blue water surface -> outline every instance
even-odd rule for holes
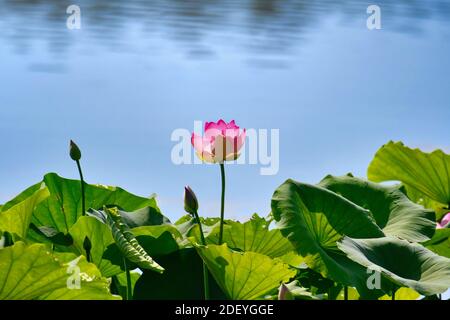
[[[226,0],[206,1],[123,1],[81,0],[74,2],[81,7],[81,30],[71,30],[66,27],[66,8],[73,2],[55,1],[0,1],[0,202],[6,201],[28,186],[41,180],[46,172],[56,172],[64,177],[77,178],[76,166],[68,157],[68,141],[73,138],[83,150],[82,163],[88,182],[120,186],[144,197],[156,192],[162,212],[174,221],[183,215],[182,188],[188,184],[195,190],[200,201],[200,215],[215,216],[219,214],[220,178],[218,166],[194,165],[174,165],[171,160],[171,134],[177,127],[192,130],[195,120],[235,119],[238,124],[247,128],[280,130],[280,166],[277,175],[261,176],[259,165],[227,166],[227,196],[226,213],[228,217],[244,219],[256,212],[262,215],[269,214],[271,194],[287,177],[314,184],[328,174],[354,174],[365,178],[367,167],[377,149],[390,140],[400,140],[411,146],[431,150],[439,147],[450,152],[450,23],[450,6],[448,1],[378,1],[381,11],[382,30],[369,30],[366,25],[368,1],[274,1]]]

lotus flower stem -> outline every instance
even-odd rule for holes
[[[203,230],[200,219],[198,214],[197,212],[195,216],[196,222],[198,224],[200,233],[200,237],[201,239],[202,245],[206,246],[206,241],[204,235]]]
[[[82,206],[82,214],[83,216],[86,214],[86,210],[85,191],[85,183],[81,167],[80,162],[78,159],[76,162],[80,177],[81,183],[81,188]]]
[[[199,204],[196,196],[192,189],[188,186],[185,186],[184,197],[184,210],[188,213],[194,218],[195,222],[199,227],[200,236],[202,245],[206,247],[206,241],[204,235],[202,225],[198,213]],[[209,287],[208,270],[206,265],[203,261],[203,272],[204,290],[205,300],[209,300]]]
[[[209,300],[209,280],[208,271],[207,267],[205,263],[203,263],[203,274],[204,288],[204,292],[205,300]],[[203,231],[202,225],[197,210],[194,215],[194,216],[199,227],[201,241],[202,245],[206,246],[206,242]]]
[[[344,300],[348,300],[348,287],[346,286],[344,286]]]
[[[70,148],[69,153],[72,160],[76,162],[81,182],[81,187],[82,207],[82,216],[84,216],[86,212],[85,193],[85,184],[81,167],[80,160],[82,156],[80,148],[78,147],[76,143],[71,140],[70,141]]]
[[[133,298],[132,287],[131,280],[131,276],[130,271],[128,267],[127,262],[125,257],[123,257],[124,268],[126,273],[127,286],[126,291],[126,300],[132,300]]]
[[[220,222],[219,241],[219,245],[221,245],[223,241],[223,233],[224,215],[225,195],[226,180],[225,179],[225,170],[224,163],[220,163],[221,175],[222,186],[221,201],[221,215]]]

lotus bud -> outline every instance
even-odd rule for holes
[[[437,228],[440,229],[446,228],[450,228],[450,212],[443,217],[440,223],[437,223]]]
[[[81,152],[78,146],[71,140],[70,141],[70,155],[71,159],[75,161],[79,161],[81,158]]]
[[[86,236],[83,242],[83,248],[86,252],[89,256],[92,248],[92,244],[89,238]]]
[[[278,300],[294,300],[293,296],[288,287],[283,283],[282,283],[279,289]]]
[[[186,212],[194,216],[198,213],[197,212],[199,207],[197,198],[195,194],[192,189],[188,186],[185,187],[184,198],[184,208]]]
[[[12,235],[8,232],[3,232],[3,235],[0,231],[0,249],[11,246],[15,243],[14,242]]]

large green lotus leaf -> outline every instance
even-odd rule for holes
[[[70,234],[66,234],[62,233],[51,227],[42,226],[37,228],[32,222],[31,224],[26,237],[27,243],[44,243],[53,244],[55,251],[63,251],[61,252],[72,251],[68,248],[73,244],[73,240]]]
[[[9,209],[19,203],[25,200],[31,196],[39,190],[45,187],[42,182],[36,184],[31,186],[9,201],[2,206],[0,206],[0,213]]]
[[[438,255],[418,244],[399,239],[392,237],[388,237],[372,239],[354,239],[346,237],[337,245],[350,259],[374,271],[378,271],[386,278],[401,287],[408,287],[425,296],[439,294],[445,292],[450,286],[450,259]]]
[[[52,227],[61,232],[68,233],[71,227],[82,214],[80,180],[74,180],[64,179],[53,173],[49,173],[44,178],[44,182],[50,192],[50,196],[47,200],[42,202],[36,209],[33,215],[32,222],[38,227],[43,226]],[[146,207],[152,207],[157,213],[159,211],[154,198],[142,198],[129,193],[121,188],[86,184],[86,208],[100,209],[105,205],[114,205],[126,211],[131,212]]]
[[[433,200],[425,195],[419,191],[413,188],[406,185],[404,185],[401,189],[408,197],[410,199],[414,202],[419,204],[426,208],[433,210],[436,214],[436,221],[440,221],[443,217],[450,209],[445,205]]]
[[[27,197],[24,197],[22,201],[16,203],[8,209],[0,213],[0,230],[6,231],[16,234],[23,239],[26,235],[31,221],[33,211],[38,204],[45,200],[49,196],[49,192],[46,188],[35,190],[32,194]]]
[[[109,246],[114,243],[110,228],[96,218],[87,216],[84,216],[79,218],[77,222],[71,227],[69,232],[73,239],[73,246],[76,250],[76,252],[82,255],[87,255],[83,246],[86,236],[90,240],[92,247],[90,251],[91,261],[93,263],[98,267],[104,277],[110,277],[122,272],[121,268],[122,262],[118,265],[113,265],[109,260],[103,259],[104,253]]]
[[[220,222],[220,218],[218,217],[201,217],[200,215],[200,219],[202,223],[202,225],[209,226],[213,226]],[[179,226],[181,226],[187,223],[189,223],[196,220],[193,220],[192,215],[188,214],[185,214],[185,215],[178,219],[174,224],[174,225]],[[224,221],[227,222],[232,220],[225,219]]]
[[[175,225],[184,238],[194,237],[195,239],[200,240],[200,235],[199,230],[196,219],[195,219],[190,215],[185,215],[176,222]],[[205,237],[208,237],[214,233],[218,233],[220,222],[220,218],[200,217],[200,219]],[[232,222],[232,220],[224,219],[224,226]]]
[[[130,228],[135,228],[145,226],[153,226],[157,225],[170,224],[170,220],[162,214],[156,204],[156,203],[152,206],[148,206],[137,210],[133,212],[127,212],[119,209],[119,212],[121,216],[124,223]]]
[[[110,283],[105,279],[101,281],[97,281],[89,282],[81,286],[80,289],[74,289],[70,290],[65,288],[52,291],[37,298],[39,300],[104,300],[120,300],[122,297],[109,293],[108,285]]]
[[[237,250],[248,252],[254,252],[263,254],[273,258],[282,256],[294,250],[292,244],[281,234],[280,230],[276,229],[269,230],[269,222],[255,214],[254,214],[250,220],[244,223],[229,221],[224,226],[223,242],[227,243],[228,247]],[[219,236],[219,226],[216,226],[213,232],[206,239],[209,244],[218,244]]]
[[[163,256],[155,257],[158,263],[164,266],[165,271],[162,275],[145,269],[135,286],[134,293],[134,299],[139,300],[200,300],[204,299],[203,277],[203,264],[195,249],[191,248],[185,248]],[[209,280],[210,298],[221,300],[225,299],[225,295],[221,291],[213,277],[209,274]]]
[[[398,186],[385,186],[357,178],[348,175],[340,177],[328,176],[321,181],[319,185],[340,195],[360,206],[369,209],[379,227],[383,230],[384,234],[398,237],[413,242],[420,242],[428,240],[433,236],[436,227],[435,220],[435,214],[433,210],[429,210],[413,202],[400,190]]]
[[[77,258],[72,254],[63,254],[56,257],[52,255],[48,247],[42,244],[33,244],[29,246],[22,242],[17,242],[12,246],[0,250],[0,299],[5,300],[55,299],[118,299],[109,293],[109,282],[101,276],[96,266],[85,262],[84,257]],[[74,273],[70,272],[72,264],[79,267],[80,283],[80,289],[73,288],[71,290],[68,286],[69,279]]]
[[[346,235],[358,238],[370,238],[381,237],[385,236],[372,217],[370,211],[325,188],[288,180],[275,191],[272,200],[272,213],[282,234],[291,242],[301,256],[305,257],[305,263],[312,269],[344,285],[355,286],[365,297],[382,294],[380,292],[368,291],[366,284],[367,276],[366,271],[363,267],[347,258],[337,247],[337,242]]]
[[[178,220],[174,225],[182,236],[182,239],[178,241],[180,247],[185,248],[193,248],[193,243],[192,239],[196,239],[195,243],[201,243],[200,229],[198,225],[196,220],[190,215],[185,215]],[[200,217],[201,222],[204,235],[207,240],[212,237],[217,239],[220,225],[220,218],[208,218]],[[224,223],[224,227],[232,221],[225,218]]]
[[[295,268],[299,269],[306,266],[306,262],[308,260],[306,259],[300,255],[295,250],[289,252],[282,256],[276,258],[278,259],[284,263],[289,265]]]
[[[424,246],[428,249],[441,256],[445,257],[450,258],[450,228],[446,228],[444,229],[437,229],[435,234],[432,239],[423,243]]]
[[[221,245],[216,245],[200,246],[196,247],[198,252],[216,281],[229,299],[238,300],[250,300],[261,299],[272,291],[278,288],[281,282],[287,282],[296,274],[295,270],[289,268],[289,266],[276,260],[261,254],[253,252],[237,252],[228,248],[226,244]]]
[[[55,290],[39,297],[38,300],[121,300],[120,296],[112,294],[109,289],[110,283],[107,279],[101,276],[101,272],[97,269],[95,265],[86,261],[85,257],[82,256],[78,257],[72,253],[60,253],[54,252],[53,254],[59,262],[64,263],[65,267],[75,264],[80,268],[80,273],[82,281],[79,288],[69,289],[67,287]],[[66,271],[70,277],[70,273],[75,274],[73,270]]]
[[[342,290],[343,286],[334,282],[332,279],[325,278],[319,273],[311,269],[306,267],[302,267],[297,270],[297,274],[295,278],[299,283],[301,287],[306,288],[315,295],[322,296],[326,296],[328,300],[336,299],[338,295],[341,290]]]
[[[134,235],[142,247],[152,256],[161,256],[166,255],[178,250],[180,248],[179,243],[182,239],[181,235],[175,226],[169,225],[161,225],[157,226],[145,226],[134,228],[131,230]]]
[[[425,153],[418,149],[410,149],[400,142],[396,143],[391,141],[380,149],[376,154],[368,169],[368,178],[373,181],[377,182],[398,180],[402,182],[406,185],[419,191],[433,200],[445,205],[450,205],[450,156],[439,150],[429,153]]]

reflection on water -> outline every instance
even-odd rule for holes
[[[218,172],[212,167],[176,166],[169,160],[174,143],[169,139],[174,128],[192,128],[194,120],[234,119],[247,128],[280,129],[280,174],[273,177],[258,176],[259,166],[235,166],[229,172],[233,186],[230,190],[227,212],[241,217],[255,211],[265,216],[270,210],[270,199],[275,188],[287,178],[315,183],[330,173],[339,175],[351,172],[358,176],[365,176],[367,167],[377,149],[389,140],[401,140],[413,147],[442,148],[449,145],[450,93],[447,86],[450,81],[450,0],[108,0],[0,0],[0,161],[0,203],[8,200],[50,170],[68,177],[76,177],[73,164],[67,156],[67,141],[74,138],[83,148],[88,181],[124,186],[135,194],[159,193],[163,212],[176,221],[183,213],[180,191],[186,183],[192,185],[202,200],[202,212],[216,214],[220,209],[216,200],[220,190],[210,183]],[[366,30],[367,6],[378,3],[382,10],[382,31]],[[82,30],[66,29],[66,9],[71,3],[81,6]]]
[[[35,40],[45,40],[45,47],[56,53],[62,53],[77,43],[86,43],[90,46],[101,45],[112,50],[133,50],[130,38],[146,44],[147,50],[152,50],[152,39],[159,38],[170,39],[189,57],[206,58],[214,54],[214,43],[226,44],[247,50],[255,54],[286,55],[293,49],[301,45],[303,37],[329,15],[334,14],[340,15],[343,23],[357,21],[361,27],[365,27],[366,7],[374,2],[382,8],[383,27],[400,32],[419,32],[423,22],[429,20],[439,20],[450,21],[450,2],[446,0],[413,1],[409,0],[394,1],[390,0],[365,1],[359,0],[213,0],[75,0],[71,1],[51,0],[33,0],[29,1],[3,0],[0,4],[0,37],[4,37],[14,50],[21,53],[31,52]],[[67,16],[65,12],[69,4],[76,4],[81,7],[82,21],[82,32],[69,31],[65,26]]]

